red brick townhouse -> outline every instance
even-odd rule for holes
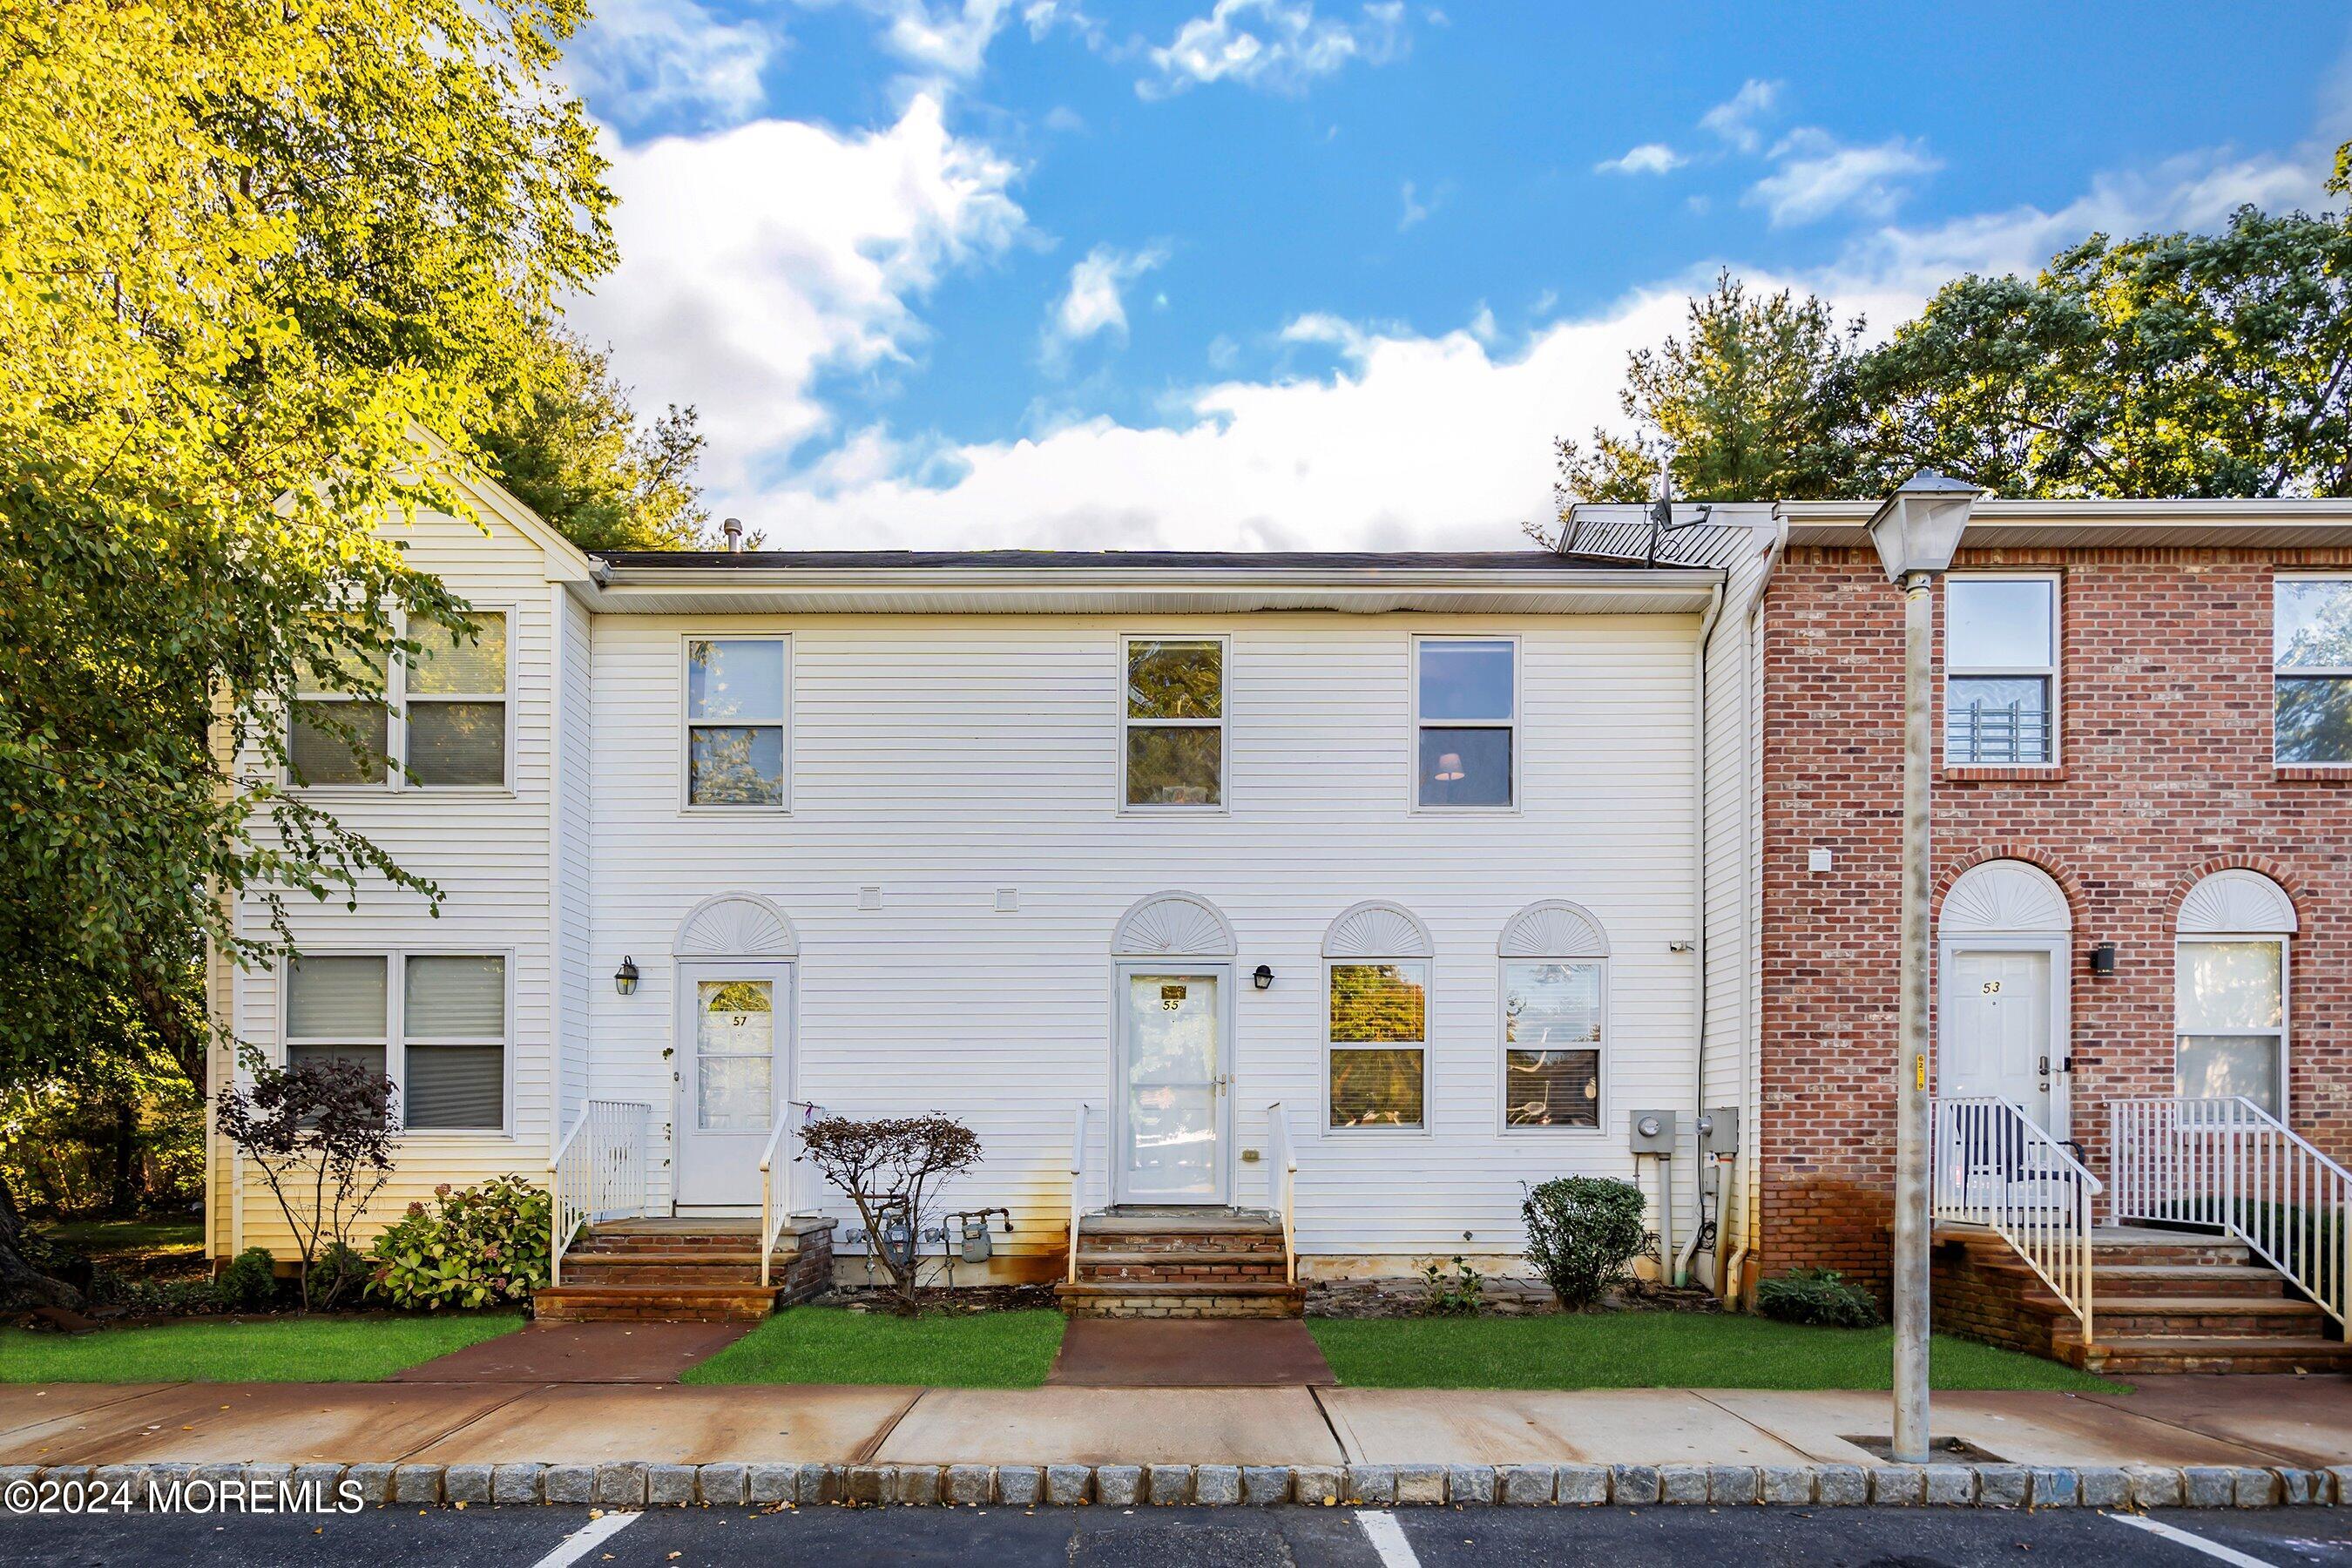
[[[2032,1245],[1938,1248],[1938,1312],[1948,1325],[2063,1352],[2084,1334],[2053,1303],[2075,1294],[2065,1208],[2079,1187],[2102,1245],[2090,1249],[2101,1342],[2159,1334],[2183,1355],[2114,1364],[2230,1364],[2184,1353],[2228,1327],[2267,1331],[2291,1360],[2345,1305],[2344,1181],[2328,1161],[2352,1161],[2352,500],[2010,501],[1980,500],[1936,599],[1936,765],[1933,810],[1934,1088],[1938,1106],[1990,1101],[2004,1126],[1940,1121],[1938,1219],[1957,1203],[2004,1203]],[[1756,1150],[1748,1279],[1828,1265],[1884,1288],[1890,1250],[1902,771],[1903,605],[1868,541],[1871,503],[1787,503],[1776,510],[1780,542],[1755,615],[1759,758]],[[2225,1288],[2184,1269],[2281,1261],[2303,1291],[2274,1288],[2231,1323],[2138,1311],[2139,1300]],[[2168,1250],[2116,1225],[2150,1219],[2215,1221],[2202,1248]],[[1983,1284],[2014,1286],[1988,1309]]]

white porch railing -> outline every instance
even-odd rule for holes
[[[1297,1281],[1295,1218],[1296,1183],[1297,1165],[1286,1110],[1279,1100],[1268,1106],[1268,1151],[1270,1195],[1281,1221],[1286,1268],[1286,1281],[1293,1285]]]
[[[561,1285],[562,1259],[583,1225],[602,1219],[644,1214],[647,1199],[651,1107],[642,1103],[591,1099],[566,1134],[547,1166],[551,1201],[551,1285]]]
[[[1081,1101],[1075,1110],[1073,1141],[1069,1164],[1068,1228],[1066,1279],[1074,1286],[1076,1282],[1080,1227],[1085,1194],[1085,1158],[1088,1117],[1092,1107]]]
[[[1932,1103],[1934,1176],[1931,1207],[1936,1221],[1984,1226],[2002,1237],[2079,1321],[2084,1343],[2093,1340],[2094,1296],[2091,1237],[2092,1200],[2104,1185],[2069,1152],[2016,1106],[2002,1099],[1936,1099]]]
[[[2116,1216],[2120,1220],[2171,1222],[2221,1229],[2243,1243],[2342,1325],[2352,1298],[2352,1174],[2248,1099],[2118,1100],[2112,1104]]]
[[[761,1184],[761,1284],[763,1289],[771,1287],[771,1257],[776,1232],[795,1214],[792,1166],[798,1157],[799,1139],[793,1112],[799,1112],[802,1121],[813,1121],[823,1115],[823,1107],[809,1102],[790,1101],[786,1105],[763,1148],[759,1165]],[[781,1169],[781,1203],[779,1199],[778,1169]]]

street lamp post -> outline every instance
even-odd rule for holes
[[[1979,489],[1930,471],[1920,472],[1893,494],[1872,517],[1868,531],[1889,580],[1904,588],[1906,633],[1900,985],[1893,1276],[1894,1340],[1892,1457],[1899,1462],[1925,1463],[1929,1456],[1929,1224],[1928,1079],[1930,815],[1932,750],[1932,590],[1935,580],[1950,566]]]

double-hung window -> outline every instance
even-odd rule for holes
[[[788,644],[783,637],[695,637],[686,641],[685,711],[686,805],[691,809],[782,810],[786,803]]]
[[[1429,963],[1426,959],[1333,961],[1327,964],[1328,1037],[1328,1125],[1335,1129],[1421,1129],[1424,1124]]]
[[[1141,812],[1219,809],[1224,805],[1225,730],[1224,673],[1226,645],[1221,637],[1172,638],[1129,637],[1123,639],[1122,809]]]
[[[2274,590],[2274,758],[2279,764],[2352,763],[2352,578],[2280,577]]]
[[[1509,637],[1423,637],[1414,638],[1415,804],[1421,809],[1504,809],[1517,804],[1517,644]]]
[[[390,1077],[396,1087],[398,1121],[409,1131],[499,1131],[505,1123],[508,1021],[506,959],[497,954],[380,953],[364,955],[305,955],[290,961],[286,971],[286,1059],[289,1066],[322,1058],[350,1060]]]
[[[2245,1097],[2274,1116],[2284,1117],[2286,1048],[2285,936],[2263,936],[2180,939],[2177,951],[2177,1093],[2185,1100]]]
[[[1601,1124],[1603,1059],[1603,961],[1596,958],[1506,960],[1503,964],[1504,1122],[1507,1129],[1597,1130]]]
[[[1969,576],[1946,578],[1945,758],[1947,765],[2037,765],[2055,761],[2058,678],[2058,584],[2055,576]]]
[[[502,612],[467,614],[464,632],[433,622],[408,627],[421,649],[415,660],[394,659],[383,669],[381,694],[338,690],[334,672],[308,672],[299,683],[290,718],[289,757],[293,781],[299,785],[384,786],[392,789],[497,788],[507,784],[510,698],[508,616]]]

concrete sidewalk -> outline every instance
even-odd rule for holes
[[[1118,1466],[1875,1465],[1850,1438],[1885,1437],[1892,1425],[1885,1394],[1694,1390],[1438,1391],[1313,1388],[944,1390],[880,1387],[401,1383],[372,1384],[0,1385],[0,1466],[158,1464],[482,1465],[539,1463]],[[2013,1465],[2327,1468],[2352,1464],[2352,1379],[2314,1376],[2151,1378],[2134,1394],[1953,1393],[1936,1396],[1935,1428]]]

